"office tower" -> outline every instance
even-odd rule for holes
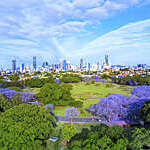
[[[80,61],[80,70],[83,71],[83,58],[81,58]]]
[[[36,70],[36,56],[33,56],[33,68],[35,72]]]
[[[45,65],[48,66],[48,62],[45,62]]]
[[[59,62],[59,69],[62,70],[63,70],[63,59],[60,59]]]
[[[109,66],[109,56],[107,55],[105,55],[105,65]]]
[[[71,66],[70,61],[67,61],[67,70],[71,70]]]
[[[92,64],[88,63],[88,71],[90,71],[91,67],[91,65]]]
[[[12,72],[15,73],[16,71],[16,60],[12,60]]]
[[[63,60],[63,70],[66,71],[67,69],[67,61],[65,60]]]
[[[146,68],[146,64],[138,64],[137,66],[138,68],[142,68],[142,69]]]
[[[52,64],[52,70],[55,71],[56,71],[56,65],[54,64]]]
[[[25,68],[25,66],[26,65],[22,64],[22,70],[21,71],[23,72]]]
[[[97,63],[97,71],[101,70],[100,69],[100,65],[98,61]]]
[[[59,64],[55,64],[55,69],[58,70],[59,68]]]
[[[44,61],[42,67],[45,68],[46,67],[46,63]]]

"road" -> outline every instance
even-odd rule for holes
[[[105,123],[106,125],[106,122],[105,121],[97,120],[99,119],[85,118],[76,118],[78,117],[69,118],[65,116],[56,116],[56,119],[59,121],[65,121],[69,122],[70,121],[76,123]]]

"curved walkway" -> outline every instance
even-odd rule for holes
[[[104,121],[98,120],[100,119],[88,118],[81,118],[75,117],[71,118],[64,116],[56,116],[56,119],[59,121],[64,121],[69,122],[70,121],[76,123],[105,123],[106,125],[106,122]]]

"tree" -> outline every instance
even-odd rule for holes
[[[145,102],[144,106],[142,108],[141,113],[141,117],[145,122],[146,123],[150,123],[150,100],[146,102]]]
[[[21,99],[20,94],[17,93],[11,98],[10,99],[5,96],[4,95],[0,93],[0,112],[4,112],[9,109],[17,105],[24,103],[25,102]]]
[[[19,79],[19,75],[15,74],[17,75],[12,75],[8,76],[8,80],[9,79],[13,81],[17,81]]]
[[[40,93],[36,95],[40,98],[40,99],[43,104],[47,104],[62,105],[69,105],[70,102],[74,101],[74,100],[71,95],[70,90],[69,88],[64,85],[61,85],[57,83],[48,83],[46,84],[40,89]]]
[[[21,104],[18,106],[16,106],[12,108],[1,114],[0,119],[0,149],[4,149],[3,150],[8,149],[17,150],[15,149],[23,150],[34,149],[35,147],[39,147],[50,137],[55,126],[55,119],[48,111],[48,110],[37,105],[27,104]]]
[[[80,110],[79,110],[76,108],[73,107],[69,108],[69,107],[65,109],[65,116],[66,116],[73,118],[71,117],[76,116],[80,115]]]
[[[64,127],[63,125],[62,130],[63,140],[68,141],[77,133],[77,130],[73,124],[64,124]]]
[[[74,83],[79,82],[83,80],[83,78],[76,74],[67,74],[63,75],[60,79],[60,82],[69,83]]]
[[[82,130],[82,132],[77,134],[71,139],[69,144],[68,146],[68,150],[71,150],[77,148],[77,149],[90,150],[125,150],[128,148],[129,144],[129,142],[125,133],[125,131],[122,127],[116,126],[110,127],[104,124],[100,124],[99,126],[93,126],[92,125],[91,130]],[[120,134],[119,131],[120,131],[121,131]],[[110,133],[111,135],[108,134]],[[116,130],[116,134],[115,132]],[[113,133],[114,135],[112,135]],[[119,136],[115,136],[117,135]],[[122,134],[124,135],[121,135]]]
[[[145,128],[138,129],[140,128],[136,128],[132,131],[131,140],[130,146],[132,150],[136,150],[134,149],[139,150],[144,149],[144,147],[147,147],[148,150],[150,147],[150,130],[146,130]]]

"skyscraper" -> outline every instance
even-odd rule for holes
[[[66,71],[67,69],[67,61],[65,60],[63,60],[63,70]]]
[[[105,55],[105,65],[107,65],[108,67],[109,63],[109,56],[107,55]]]
[[[80,70],[83,71],[83,64],[84,66],[83,62],[83,58],[81,58],[80,61]]]
[[[59,62],[59,69],[62,70],[63,70],[63,59],[60,59]]]
[[[23,72],[25,68],[25,66],[26,65],[22,64],[22,70],[21,71]]]
[[[16,60],[12,60],[12,72],[15,73],[16,71]]]
[[[33,68],[35,72],[36,70],[36,56],[33,56]]]
[[[100,69],[100,65],[98,61],[97,63],[97,71],[101,70]]]
[[[88,71],[90,71],[91,67],[91,65],[92,64],[88,63]]]

